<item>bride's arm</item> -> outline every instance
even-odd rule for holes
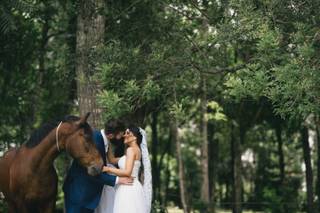
[[[128,147],[126,155],[126,160],[125,169],[120,169],[108,167],[103,167],[103,172],[105,172],[113,174],[120,177],[131,177],[132,172],[134,164],[135,159],[135,155],[133,149]]]
[[[113,150],[113,145],[112,147],[111,143],[109,143],[109,148],[107,154],[108,162],[112,164],[117,164],[120,158],[116,158],[114,155]]]

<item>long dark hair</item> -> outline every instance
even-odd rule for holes
[[[128,128],[130,132],[134,133],[133,134],[137,139],[137,143],[139,146],[139,148],[142,142],[142,137],[143,137],[140,131],[140,128],[135,126],[129,126],[129,128]]]
[[[136,126],[132,125],[130,126],[128,127],[130,128],[128,128],[131,133],[132,131],[132,133],[137,139],[137,143],[140,149],[141,152],[141,146],[140,148],[142,141],[143,137],[140,131],[140,128]],[[141,168],[139,174],[139,178],[140,182],[144,183],[143,182],[143,178],[144,180],[143,175],[144,167],[142,159],[142,151],[141,153],[141,160],[140,158],[141,164]]]

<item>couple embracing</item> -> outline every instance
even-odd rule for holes
[[[103,172],[95,177],[88,175],[86,169],[80,165],[77,161],[73,161],[72,165],[68,172],[63,188],[65,195],[65,208],[67,213],[150,213],[151,209],[152,191],[152,184],[151,169],[145,131],[139,127],[133,126],[126,128],[123,123],[117,120],[112,120],[106,123],[105,128],[100,131],[95,130],[93,135],[96,146],[104,162]],[[139,181],[141,176],[143,176],[143,181]]]

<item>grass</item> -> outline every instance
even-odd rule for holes
[[[168,208],[168,212],[171,213],[183,213],[183,211],[181,209],[177,208]],[[233,211],[229,210],[225,210],[219,209],[215,212],[218,213],[230,213]],[[246,211],[245,211],[242,212],[245,213],[264,213],[262,212]]]

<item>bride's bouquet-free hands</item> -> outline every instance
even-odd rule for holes
[[[130,185],[132,185],[134,181],[134,177],[118,177],[117,176],[118,180],[117,184]],[[102,172],[111,173],[114,168],[106,166],[104,166],[102,170]]]
[[[103,166],[102,172],[110,173],[111,171],[111,169],[110,171],[111,167],[105,166]]]

